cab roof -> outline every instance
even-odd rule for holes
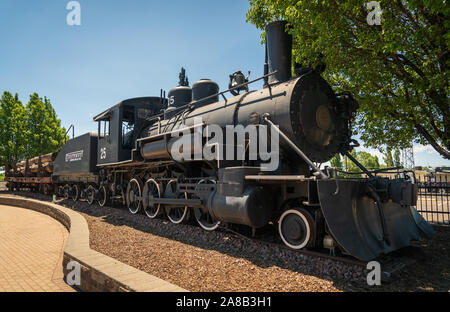
[[[112,112],[121,106],[127,105],[128,106],[143,106],[147,105],[153,108],[158,109],[163,109],[167,103],[167,99],[163,99],[163,100],[159,97],[136,97],[138,98],[133,98],[125,100],[109,108],[103,112],[95,116],[93,120],[96,121],[102,121],[110,118]]]

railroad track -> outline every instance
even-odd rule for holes
[[[384,281],[389,281],[393,274],[415,263],[424,257],[422,250],[418,247],[407,247],[387,255],[384,255],[375,260],[380,263],[382,271],[382,277]],[[270,241],[264,238],[261,239],[253,238],[228,228],[224,227],[219,227],[219,230],[231,233],[242,238],[253,242],[283,249],[313,257],[318,257],[361,267],[366,268],[369,262],[362,261],[350,256],[344,255],[333,255],[318,251],[309,249],[295,250],[292,249],[280,242],[276,242]]]
[[[260,244],[264,244],[270,246],[284,249],[293,252],[297,252],[308,256],[317,257],[334,260],[335,261],[342,262],[348,264],[355,265],[363,267],[366,267],[367,263],[351,257],[345,256],[338,256],[325,253],[308,249],[294,250],[285,245],[281,243],[274,242],[263,238],[264,239],[253,238],[234,230],[230,229],[226,227],[219,227],[218,231],[219,230],[233,234],[247,240]]]

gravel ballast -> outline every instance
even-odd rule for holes
[[[328,259],[313,257],[283,248],[251,240],[224,231],[206,232],[195,225],[174,225],[164,218],[151,220],[143,214],[131,215],[126,208],[90,206],[86,203],[67,200],[58,203],[80,212],[87,220],[89,227],[91,248],[141,270],[175,284],[190,291],[262,291],[311,292],[366,291],[448,291],[450,287],[450,254],[448,246],[450,235],[450,228],[437,228],[437,234],[435,238],[422,246],[420,260],[395,273],[387,282],[383,282],[381,286],[367,286],[365,268]],[[49,196],[18,191],[16,194],[46,200],[52,200]]]

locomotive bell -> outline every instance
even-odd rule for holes
[[[248,85],[244,85],[242,84],[248,83],[248,76],[247,78],[243,75],[241,71],[236,71],[238,72],[233,73],[230,77],[229,89],[235,88],[234,90],[230,90],[231,93],[235,96],[239,95],[239,92],[242,91],[249,92]],[[250,70],[249,72],[249,77],[250,75]]]

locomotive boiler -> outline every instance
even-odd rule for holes
[[[286,22],[273,22],[266,27],[266,57],[264,76],[250,82],[240,71],[231,75],[229,89],[220,93],[217,83],[203,78],[190,87],[183,68],[178,86],[169,91],[168,96],[138,98],[123,101],[93,118],[98,124],[98,134],[87,135],[84,139],[69,140],[55,161],[52,185],[68,198],[86,198],[90,205],[96,201],[102,206],[113,200],[122,201],[133,214],[143,211],[149,218],[166,217],[173,223],[178,224],[193,218],[203,229],[210,231],[233,223],[250,227],[254,232],[261,228],[274,227],[283,243],[293,249],[316,248],[342,252],[362,260],[371,260],[381,255],[410,245],[411,241],[433,236],[433,228],[416,212],[417,186],[404,179],[390,180],[378,177],[358,163],[349,153],[358,143],[352,139],[351,126],[358,104],[349,93],[336,94],[327,82],[323,79],[319,68],[302,67],[296,64],[292,76],[292,38],[286,31]],[[330,170],[320,170],[320,164],[329,161],[337,152],[346,155],[363,170],[365,178],[339,178]],[[265,81],[262,89],[249,91],[248,85],[261,80]],[[205,157],[205,150],[209,151],[213,157]],[[275,156],[276,160],[268,159],[267,155]],[[216,137],[225,133],[226,139]],[[229,92],[233,95],[228,98],[224,95]]]

